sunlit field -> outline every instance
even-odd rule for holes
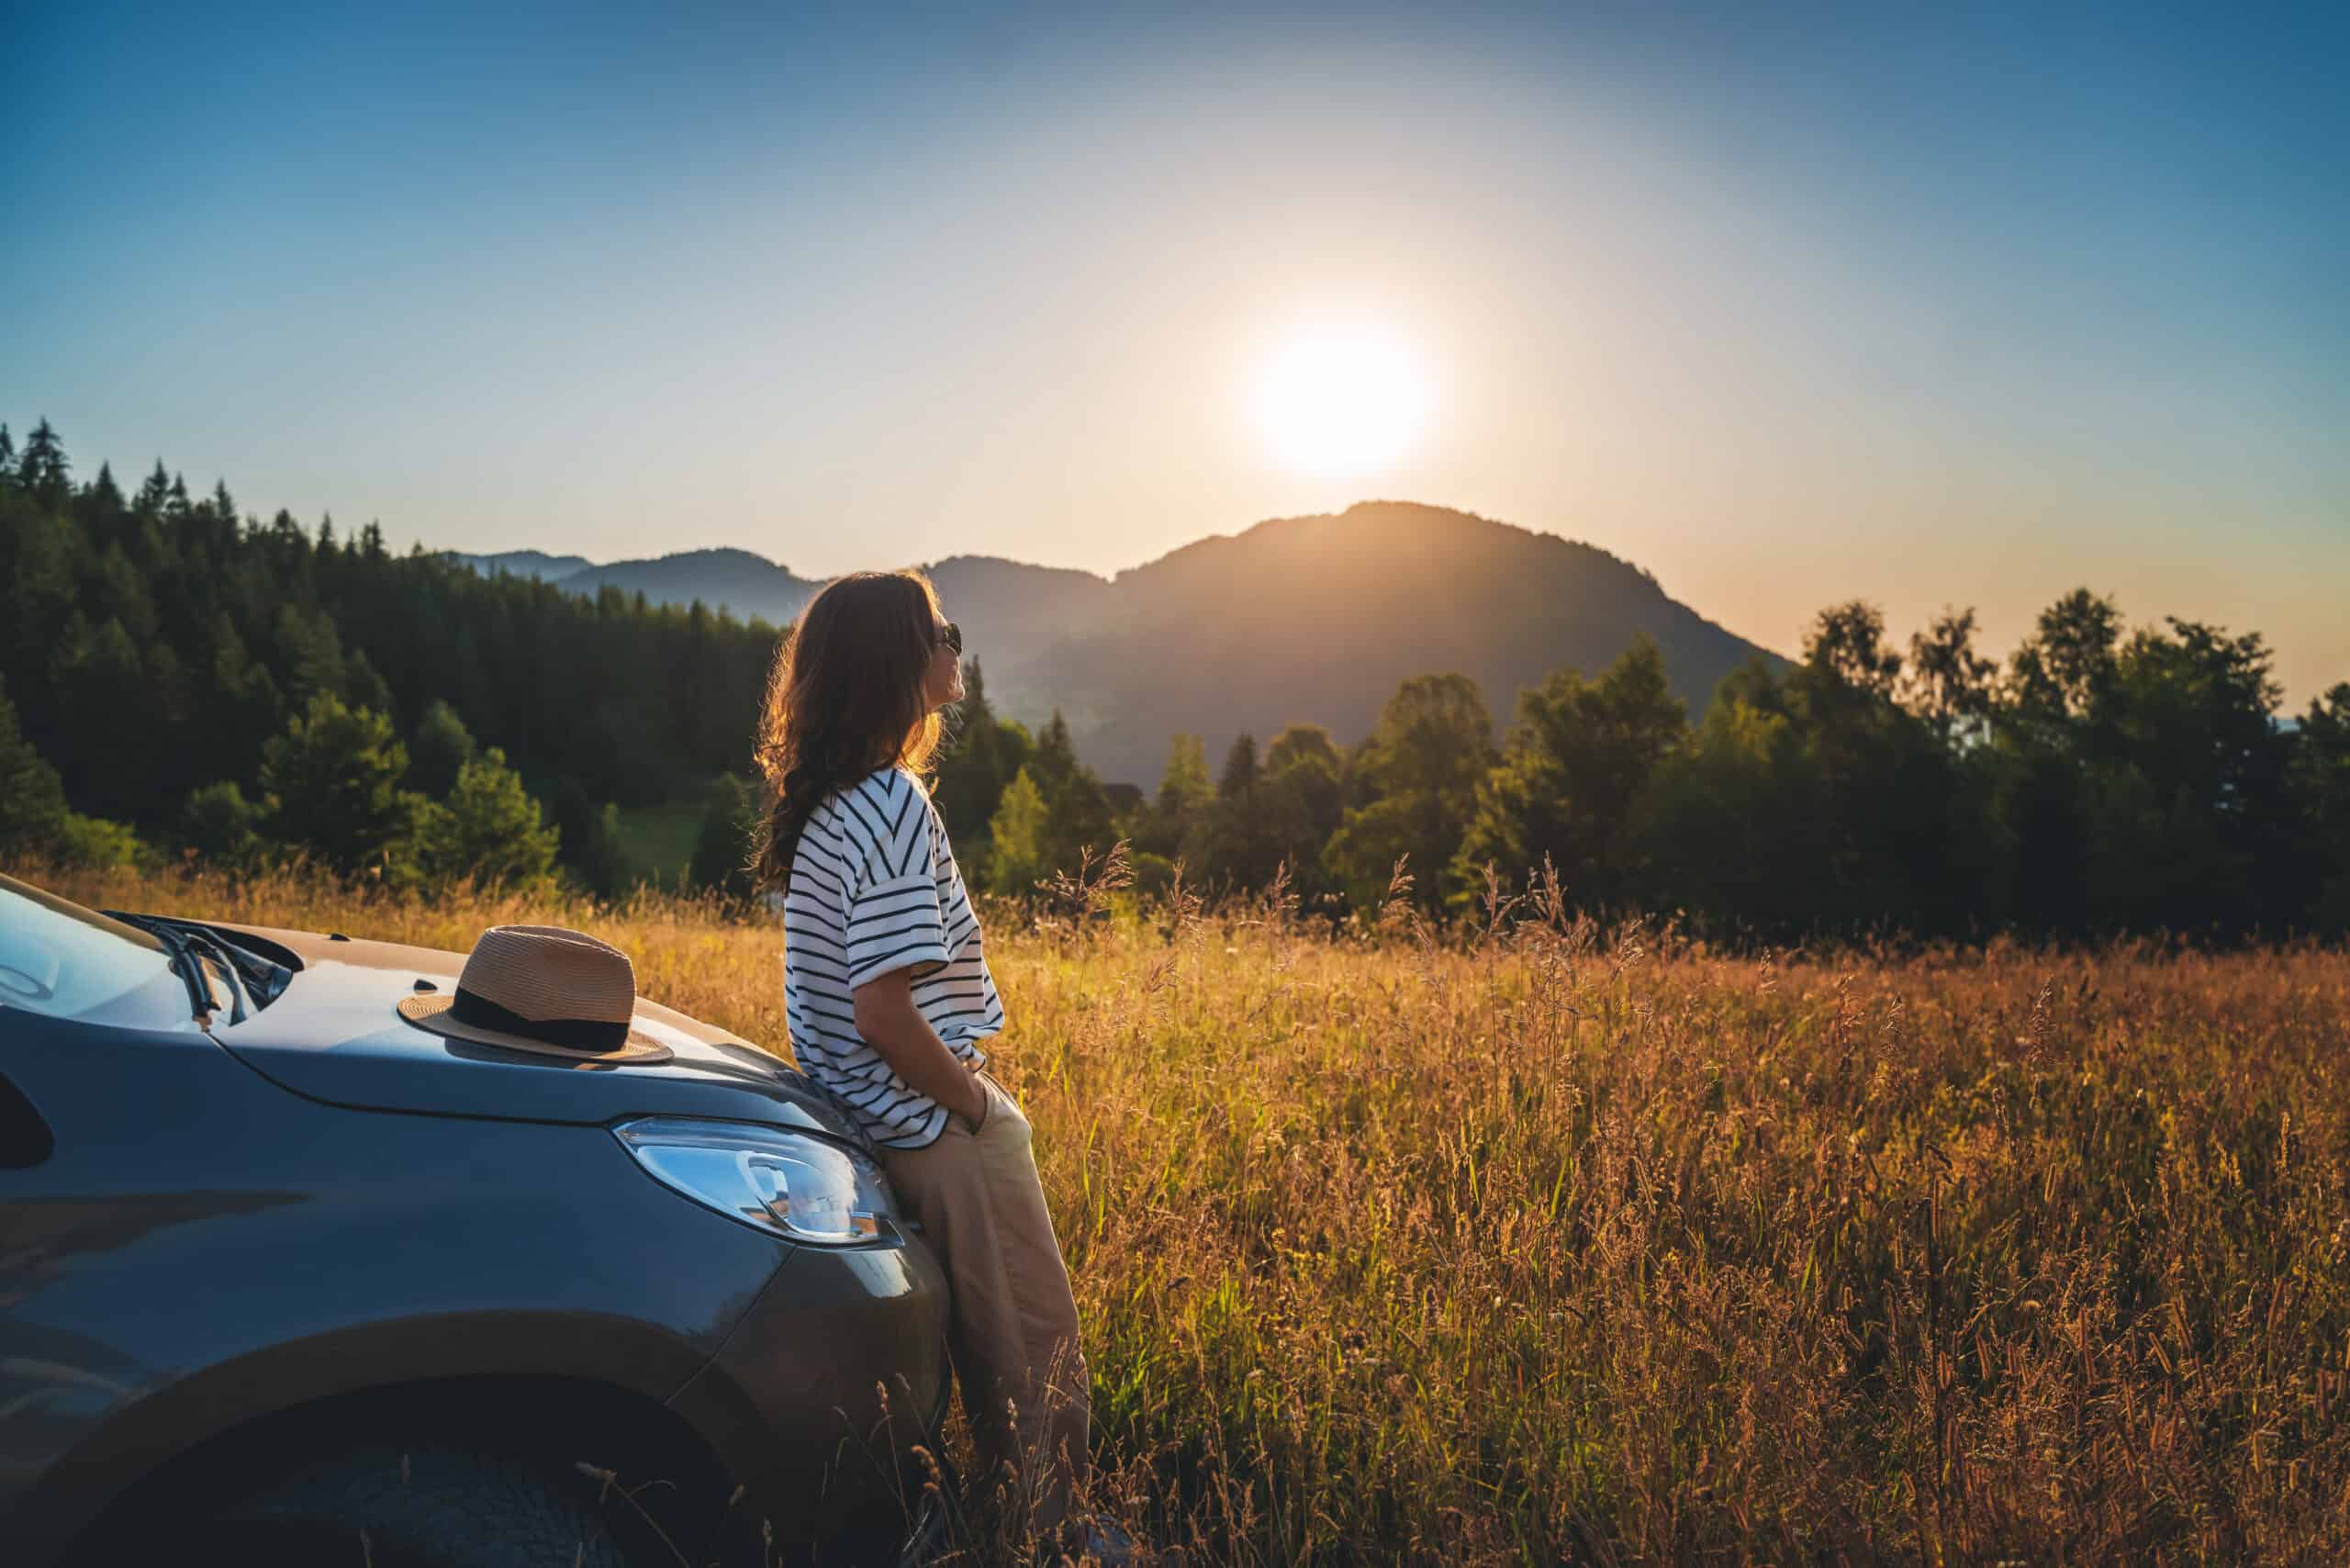
[[[1012,1023],[994,1061],[1035,1123],[1039,1161],[1084,1312],[1096,1409],[1097,1505],[1192,1562],[2344,1560],[2350,1538],[2350,956],[2314,948],[2213,956],[2141,944],[2105,950],[1719,955],[1651,928],[1605,934],[1531,905],[1488,930],[1433,932],[1404,915],[1334,936],[1273,901],[1220,912],[1076,896],[1036,913],[999,905],[987,930]],[[88,902],[340,931],[464,950],[484,924],[523,919],[577,924],[630,950],[643,993],[786,1051],[778,927],[651,895],[616,910],[557,902],[387,902],[284,877],[252,883],[66,875],[47,884]]]

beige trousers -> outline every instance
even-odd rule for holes
[[[951,1292],[948,1346],[982,1463],[981,1495],[990,1492],[1008,1463],[1017,1473],[1038,1527],[1056,1525],[1066,1516],[1071,1482],[1087,1463],[1091,1399],[1073,1295],[1033,1159],[1030,1125],[1009,1093],[982,1071],[990,1109],[976,1136],[959,1115],[950,1114],[938,1138],[923,1148],[879,1150],[895,1194],[945,1268]]]

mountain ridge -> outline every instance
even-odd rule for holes
[[[502,572],[557,583],[568,577],[595,565],[578,555],[554,555],[535,548],[486,554],[466,554],[456,552],[441,552],[445,555],[457,559],[487,576]]]
[[[1270,520],[1238,534],[1203,538],[1117,577],[1094,625],[1072,630],[1036,657],[989,679],[1004,710],[1024,719],[1057,706],[1066,713],[1081,753],[1110,778],[1156,778],[1172,733],[1201,734],[1214,756],[1242,732],[1265,740],[1291,721],[1321,722],[1344,745],[1367,735],[1396,686],[1417,674],[1461,673],[1477,681],[1498,729],[1512,719],[1517,694],[1563,666],[1595,675],[1642,633],[1658,643],[1674,692],[1698,715],[1721,678],[1751,657],[1776,655],[1669,598],[1652,574],[1588,543],[1458,510],[1412,502],[1365,501],[1339,512]]]
[[[1641,633],[1657,642],[1674,690],[1698,717],[1719,678],[1751,657],[1781,658],[1669,597],[1652,573],[1595,544],[1454,509],[1410,501],[1363,500],[1341,511],[1267,519],[1237,532],[1208,534],[1113,577],[974,554],[948,557],[924,567],[986,674],[991,701],[1032,724],[1061,709],[1082,755],[1109,780],[1155,780],[1174,733],[1199,733],[1217,754],[1240,732],[1266,740],[1287,722],[1321,722],[1344,745],[1361,740],[1399,683],[1416,674],[1459,672],[1478,681],[1499,729],[1510,721],[1518,691],[1566,666],[1595,675]],[[557,587],[591,595],[608,583],[659,602],[723,604],[739,617],[785,625],[820,585],[752,552],[723,547],[594,566],[558,580]]]
[[[699,599],[711,609],[726,609],[744,621],[761,620],[779,628],[788,624],[822,583],[799,577],[783,566],[748,550],[722,546],[700,548],[595,566],[560,580],[555,586],[593,598],[608,583],[630,593],[642,592],[654,603],[688,604]]]

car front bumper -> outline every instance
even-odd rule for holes
[[[948,1301],[946,1278],[924,1246],[910,1238],[896,1245],[851,1249],[796,1248],[711,1361],[669,1401],[671,1407],[706,1439],[744,1490],[736,1509],[767,1524],[778,1540],[904,1534],[923,1513],[922,1472],[912,1450],[919,1444],[934,1451],[952,1382],[944,1341]]]

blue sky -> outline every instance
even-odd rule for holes
[[[53,420],[84,473],[166,463],[262,511],[380,522],[395,542],[619,556],[739,544],[811,574],[976,552],[1114,571],[1203,534],[1376,495],[1447,503],[1597,543],[1656,571],[1669,591],[1757,641],[1790,650],[1819,605],[1865,596],[1904,633],[1946,603],[1976,604],[1998,648],[2076,583],[2116,593],[2135,620],[2174,614],[2266,631],[2297,703],[2350,666],[2350,7],[116,7],[27,12],[0,62],[6,211],[0,420]],[[1361,322],[1413,346],[1434,388],[1427,425],[1407,451],[1338,477],[1289,470],[1248,412],[1251,369],[1309,321]]]

